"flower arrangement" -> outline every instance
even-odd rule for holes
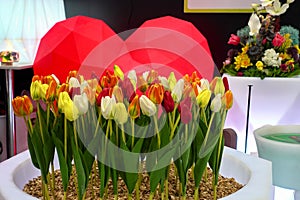
[[[19,54],[18,52],[10,51],[1,51],[0,54],[0,62],[3,63],[9,63],[18,62],[19,60]]]
[[[237,34],[231,34],[228,44],[235,46],[227,52],[227,58],[224,63],[221,71],[230,75],[237,76],[259,77],[263,78],[268,77],[292,77],[300,74],[299,62],[300,64],[299,55],[300,51],[299,46],[299,31],[291,26],[280,26],[280,15],[286,12],[286,11],[293,0],[288,0],[282,6],[279,0],[261,0],[262,4],[256,4],[252,5],[254,11],[250,18],[247,26],[237,31]],[[267,12],[266,16],[263,15]]]
[[[88,183],[100,184],[100,199],[105,198],[108,182],[112,180],[114,195],[118,198],[117,186],[120,178],[125,182],[129,200],[134,190],[138,200],[142,174],[145,170],[149,174],[150,190],[150,195],[149,199],[153,199],[158,190],[161,199],[168,199],[168,179],[171,162],[175,166],[180,185],[178,193],[184,200],[186,196],[187,173],[189,169],[193,171],[194,185],[194,198],[198,199],[200,182],[205,172],[208,162],[214,174],[213,188],[216,199],[218,177],[224,145],[223,127],[227,112],[231,108],[233,101],[233,96],[228,87],[227,78],[216,77],[210,82],[206,79],[199,77],[196,72],[190,75],[186,75],[177,79],[172,71],[168,77],[161,76],[155,71],[148,71],[138,75],[133,69],[125,75],[118,65],[112,70],[107,69],[99,78],[95,76],[87,80],[76,71],[71,71],[66,82],[61,84],[54,75],[42,77],[37,75],[33,76],[30,90],[31,98],[25,95],[14,98],[12,103],[15,114],[24,118],[28,129],[28,145],[32,162],[41,172],[44,199],[49,199],[55,187],[53,160],[56,149],[60,167],[64,192],[64,199],[67,199],[68,187],[71,174],[76,172],[76,183],[78,199],[85,199],[86,191]],[[36,119],[33,125],[30,115],[34,109],[32,99],[36,104]],[[96,182],[91,174],[92,170],[99,171],[100,183]],[[71,165],[75,164],[75,172]]]

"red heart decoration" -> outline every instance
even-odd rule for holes
[[[106,68],[112,68],[115,64],[119,66],[126,72],[130,70],[135,69],[138,73],[153,69],[157,70],[162,75],[167,77],[172,70],[179,78],[185,74],[191,74],[194,70],[201,76],[211,80],[214,72],[214,65],[206,39],[191,23],[174,17],[167,16],[147,21],[140,27],[134,31],[127,31],[120,34],[130,35],[125,41],[118,35],[113,32],[103,21],[91,18],[91,22],[96,20],[95,26],[100,28],[94,28],[89,31],[85,30],[85,37],[89,36],[89,40],[85,40],[81,37],[75,37],[77,34],[82,35],[80,29],[86,29],[83,26],[74,28],[71,32],[73,32],[74,41],[62,41],[60,45],[64,50],[59,53],[60,57],[55,56],[58,54],[54,50],[48,54],[52,55],[52,60],[48,58],[47,62],[38,62],[40,47],[34,65],[34,73],[42,75],[55,74],[60,80],[64,82],[71,68],[77,70],[86,77],[90,77],[92,72],[100,76]],[[76,57],[72,51],[76,51],[79,59],[75,62],[69,62]],[[51,41],[47,36],[48,32],[42,40]],[[53,63],[51,67],[39,64]],[[56,32],[57,28],[53,27],[49,32]],[[92,45],[86,47],[85,42],[92,43]],[[98,40],[93,35],[97,34]],[[64,21],[73,20],[70,18]],[[79,18],[88,18],[80,16]],[[99,40],[99,31],[101,36]],[[76,42],[76,45],[71,44]]]

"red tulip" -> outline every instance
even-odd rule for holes
[[[229,39],[228,44],[237,45],[240,43],[240,39],[239,36],[232,34],[231,33],[231,37]]]
[[[164,93],[163,102],[162,100],[162,105],[166,111],[168,113],[173,111],[174,110],[174,106],[175,104],[170,91],[165,91]]]

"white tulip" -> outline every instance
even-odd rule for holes
[[[73,88],[79,88],[80,86],[80,84],[77,78],[71,77],[69,81],[69,91]]]
[[[114,95],[111,97],[108,96],[102,97],[101,102],[101,112],[104,118],[107,119],[113,119],[113,114],[114,108],[116,104],[116,101]]]
[[[171,95],[173,99],[176,103],[179,103],[182,97],[184,86],[184,81],[183,79],[179,79],[175,85],[172,91]]]
[[[163,86],[165,90],[170,90],[170,88],[169,83],[167,78],[162,76],[159,76],[158,78],[160,82]]]
[[[125,103],[118,102],[120,103],[116,103],[114,110],[114,114],[113,115],[114,119],[118,124],[122,124],[126,123],[128,119],[128,115],[127,110],[124,104]]]
[[[88,110],[88,104],[89,106],[88,101],[89,103],[86,93],[84,93],[80,95],[75,95],[73,99],[74,103],[74,104],[77,108],[79,112],[80,115],[81,113],[81,115],[86,113]]]
[[[219,112],[221,108],[222,104],[221,95],[219,92],[213,99],[211,103],[211,106],[210,107],[213,112]]]
[[[131,83],[135,86],[137,82],[137,78],[136,71],[134,70],[130,70],[128,73],[127,77],[130,79]]]
[[[204,78],[203,78],[200,80],[201,84],[201,88],[202,90],[206,89],[210,89],[210,84],[208,80]]]
[[[156,106],[149,98],[144,95],[142,95],[139,99],[140,106],[143,114],[149,116],[149,117],[154,115],[155,114],[157,110]]]

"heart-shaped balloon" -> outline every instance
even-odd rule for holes
[[[169,16],[148,20],[137,29],[133,30],[129,30],[118,34],[114,33],[110,27],[101,20],[82,16],[69,18],[54,25],[42,39],[37,54],[33,67],[35,74],[43,75],[54,74],[63,82],[64,82],[70,70],[77,70],[86,77],[90,77],[93,72],[99,76],[103,73],[105,69],[112,68],[115,64],[121,67],[124,72],[134,69],[139,73],[153,69],[159,71],[159,75],[168,76],[171,71],[179,77],[185,74],[190,74],[194,71],[198,72],[199,76],[204,77],[211,81],[214,72],[215,66],[213,62],[207,41],[203,35],[189,22]],[[128,38],[124,40],[121,38]]]

